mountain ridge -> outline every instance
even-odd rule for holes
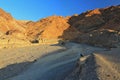
[[[119,39],[119,34],[118,34],[120,30],[120,5],[116,6],[113,6],[105,8],[96,9],[87,11],[83,13],[78,15],[76,14],[72,16],[63,17],[61,16],[51,16],[47,17],[35,22],[31,21],[23,21],[14,19],[10,14],[5,12],[4,10],[0,9],[0,33],[8,36],[12,36],[15,38],[16,38],[27,41],[32,41],[44,39],[57,39],[68,40],[77,42],[81,43],[85,43],[94,45],[98,45],[98,46],[102,45],[107,46],[111,46],[114,41],[115,43],[115,44],[119,42],[119,40],[114,40],[113,37],[117,37]],[[104,38],[106,37],[110,36],[110,41]],[[109,44],[105,44],[105,42],[103,41],[110,42]],[[100,40],[96,39],[96,37],[101,38]],[[102,32],[103,33],[105,33],[103,38],[103,36]],[[97,34],[98,35],[93,35],[93,34]],[[101,40],[102,38],[103,40]],[[112,34],[113,33],[115,34]]]

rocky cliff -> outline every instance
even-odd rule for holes
[[[2,36],[11,36],[15,38],[27,41],[32,41],[44,39],[58,39],[69,40],[81,43],[85,43],[98,46],[113,47],[117,45],[119,43],[120,39],[119,37],[120,33],[120,7],[119,5],[117,6],[113,6],[105,8],[98,9],[92,10],[87,11],[79,15],[76,14],[76,15],[64,17],[60,16],[51,16],[40,20],[36,22],[30,21],[20,21],[15,19],[8,13],[7,13],[1,9],[0,10],[0,35],[2,39]]]
[[[100,9],[91,10],[81,14],[82,15],[74,16],[72,17],[70,21],[70,24],[74,27],[76,27],[79,31],[83,33],[84,34],[79,35],[76,39],[73,40],[81,43],[85,43],[94,45],[99,46],[114,47],[119,43],[120,39],[120,31],[119,33],[120,29],[120,6],[111,6],[111,7]]]

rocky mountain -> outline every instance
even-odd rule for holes
[[[11,35],[16,37],[17,38],[24,38],[23,32],[24,34],[25,31],[25,27],[24,29],[25,25],[23,25],[13,18],[10,14],[5,12],[4,10],[0,9],[0,30],[1,36],[4,35],[4,36],[7,35]]]
[[[5,48],[9,46],[11,47],[16,46],[20,45],[18,44],[23,44],[28,43],[28,42],[26,38],[25,33],[26,29],[24,28],[27,26],[21,23],[19,23],[21,22],[17,20],[12,17],[11,14],[8,13],[1,9],[0,10],[0,48]]]
[[[28,27],[27,26],[26,32],[27,36],[31,37],[29,38],[42,39],[56,39],[60,38],[64,39],[62,38],[68,39],[72,39],[76,37],[78,35],[79,31],[75,28],[70,26],[70,24],[68,22],[68,18],[67,18],[60,16],[51,16],[44,19],[39,20],[41,21],[33,22],[29,22],[27,23]],[[65,34],[64,33],[64,37],[63,34],[65,30],[67,30]]]
[[[64,17],[60,16],[49,16],[51,17],[44,18],[36,22],[30,21],[20,21],[15,19],[8,13],[7,13],[1,9],[0,10],[0,35],[7,36],[12,36],[12,37],[27,41],[34,41],[44,39],[60,39],[73,41],[81,43],[85,43],[98,46],[113,47],[117,44],[119,43],[120,39],[119,37],[120,33],[120,5],[116,6],[113,6],[105,8],[90,10],[79,15],[76,14],[76,15]]]
[[[120,6],[111,6],[111,7],[100,9],[91,10],[81,14],[76,17],[71,18],[70,24],[74,27],[75,27],[81,32],[83,32],[83,34],[79,35],[76,39],[75,41],[77,41],[81,43],[82,41],[82,43],[86,43],[99,46],[114,47],[115,47],[115,45],[119,43],[120,39],[119,34],[120,36],[120,10]]]

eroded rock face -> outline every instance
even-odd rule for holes
[[[78,36],[78,37],[73,40],[76,41],[80,43],[85,43],[94,45],[98,46],[111,47],[116,47],[114,46],[120,42],[119,37],[120,35],[118,34],[120,30],[120,6],[112,6],[110,7],[101,9],[97,9],[89,11],[86,12],[81,14],[81,15],[76,16],[72,16],[70,19],[70,23],[73,27],[77,28],[81,33],[82,31],[82,34]]]
[[[80,43],[85,43],[96,46],[103,47],[107,47],[111,48],[112,47],[117,47],[115,46],[119,43],[120,39],[120,34],[119,36],[118,32],[109,30],[98,30],[100,31],[95,31],[88,33],[80,35],[81,36],[77,38],[74,40]]]
[[[120,25],[119,27],[120,23],[120,6],[114,6],[110,7],[101,9],[97,9],[88,11],[77,16],[72,16],[70,19],[70,24],[74,27],[78,28],[80,31],[84,32],[88,32],[94,30],[96,30],[100,28],[100,29],[103,28],[108,29],[112,29],[116,30],[120,29]]]
[[[35,38],[40,39],[40,38],[47,39],[56,39],[60,38],[69,39],[73,38],[77,35],[76,32],[80,33],[78,31],[78,30],[73,27],[72,27],[67,23],[68,21],[69,20],[61,16],[51,16],[47,18],[46,18],[34,23],[32,22],[30,22],[28,23],[29,27],[27,27],[27,33],[26,31],[27,35],[28,36],[32,38],[33,38],[37,39]],[[65,35],[64,32],[65,32],[66,32]],[[64,35],[63,37],[63,33]]]
[[[33,41],[37,40],[38,41],[42,39],[58,39],[69,40],[81,43],[86,43],[99,46],[113,46],[113,44],[117,44],[119,41],[120,40],[115,40],[119,37],[120,31],[120,6],[113,6],[105,8],[92,10],[85,12],[79,15],[76,14],[72,16],[63,17],[61,16],[51,16],[40,20],[36,22],[30,21],[22,21],[16,20],[8,13],[7,13],[1,9],[0,10],[0,35],[5,35],[9,36],[9,35],[15,38],[23,40]],[[112,31],[114,32],[111,32]]]
[[[26,25],[23,25],[18,22],[17,23],[17,19],[16,21],[9,13],[7,13],[1,9],[0,10],[0,32],[7,35],[11,35],[15,33],[15,35],[13,36],[20,38],[24,38],[20,36],[21,34],[23,37],[25,30],[24,26]],[[7,33],[9,34],[6,34]],[[17,34],[16,35],[16,33],[17,33]],[[19,37],[18,35],[19,34]],[[25,36],[24,35],[24,37],[25,37]]]
[[[102,26],[105,22],[102,16],[100,11],[98,9],[96,10],[90,11],[86,13],[83,14],[85,15],[80,15],[77,17],[84,17],[81,19],[79,19],[75,21],[72,25],[72,26],[76,28],[81,32],[87,32],[97,29],[101,27],[101,24]],[[74,16],[73,17],[74,19]],[[72,20],[72,17],[71,18]]]

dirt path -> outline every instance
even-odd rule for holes
[[[0,73],[0,80],[63,80],[68,74],[72,72],[76,65],[76,61],[79,59],[80,55],[80,54],[89,55],[89,54],[94,52],[98,52],[102,50],[104,50],[103,49],[86,45],[82,45],[73,43],[67,44],[66,43],[66,48],[62,46],[58,45],[48,45],[32,46],[20,48],[12,49],[1,50],[0,55],[0,68],[1,66]],[[93,64],[92,65],[96,62],[93,62],[94,58],[92,57],[88,57],[86,63],[87,61],[87,63],[84,70],[87,70],[82,74],[87,74],[87,73],[92,72],[95,66],[89,66],[87,67],[88,63],[89,65]],[[97,78],[95,72],[95,71],[92,73],[91,73],[91,77],[93,74],[93,78],[91,79],[95,79]],[[87,77],[85,76],[83,76],[83,79]],[[38,58],[40,59],[37,59]]]
[[[79,57],[79,50],[81,50],[76,47],[78,46],[73,46],[73,47],[69,49],[62,52],[59,52],[55,54],[52,54],[43,58],[41,58],[28,69],[28,70],[21,74],[12,78],[8,79],[9,80],[60,80],[64,79],[64,76],[67,76],[69,73],[70,72],[73,70],[76,64],[77,60]]]
[[[43,55],[47,55],[53,53],[55,53],[61,51],[65,49],[66,48],[55,45],[57,46],[52,46],[49,44],[45,44],[41,45],[36,45],[25,47],[18,48],[6,49],[0,49],[0,80],[4,80],[11,77],[15,76],[21,73],[22,72],[26,71],[26,69],[28,69],[35,61],[36,63],[36,59],[43,57]]]
[[[83,64],[81,60],[80,59],[79,66],[72,72],[73,73],[68,76],[68,78],[67,76],[65,80],[120,80],[120,61],[119,57],[120,59],[120,53],[119,55],[120,50],[118,47],[117,49],[113,49],[110,51],[106,51],[99,53],[92,54],[87,57],[86,56],[86,60],[85,58]]]
[[[49,55],[39,59],[33,64],[31,66],[28,70],[19,75],[8,79],[9,80],[63,80],[68,74],[72,72],[76,65],[76,63],[80,56],[80,54],[82,54],[86,55],[92,53],[92,52],[101,50],[101,49],[89,46],[74,44],[72,44],[72,47],[71,44],[68,44],[70,47],[65,50],[61,52],[57,52],[54,54]]]
[[[113,64],[114,63],[108,60],[107,57],[103,56],[99,54],[95,54],[95,57],[96,57],[96,62],[100,66],[97,68],[97,72],[98,72],[97,74],[98,74],[98,76],[100,80],[120,80],[120,73],[119,73],[118,69],[116,69],[120,67],[120,64],[118,64],[116,63],[117,65],[119,65],[119,66],[117,66]],[[118,60],[119,60],[119,57]],[[117,56],[117,55],[116,56]],[[114,57],[115,58],[115,57]],[[115,62],[114,62],[115,63]]]

